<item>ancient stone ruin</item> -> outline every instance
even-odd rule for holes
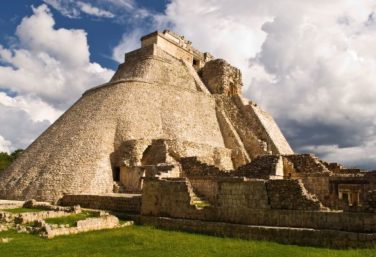
[[[338,164],[327,163],[310,154],[295,154],[271,115],[243,97],[241,92],[242,82],[240,70],[232,66],[224,60],[214,58],[211,54],[198,51],[183,37],[167,30],[152,33],[141,38],[141,48],[126,54],[124,63],[120,65],[110,82],[86,91],[80,99],[36,140],[23,153],[0,177],[0,199],[24,200],[29,199],[57,202],[61,205],[79,205],[89,208],[131,213],[135,214],[139,223],[150,224],[160,227],[244,238],[273,240],[284,243],[338,247],[358,247],[371,246],[376,243],[376,173],[353,169],[347,169]]]
[[[65,207],[53,205],[45,202],[38,202],[34,200],[30,200],[25,202],[18,201],[19,206],[28,209],[28,212],[14,213],[10,212],[17,209],[12,208],[12,206],[6,206],[7,201],[0,200],[0,207],[2,208],[0,211],[0,232],[12,229],[16,230],[19,233],[25,233],[36,234],[42,237],[50,239],[62,235],[68,235],[91,231],[121,227],[132,225],[132,221],[123,222],[120,226],[118,218],[104,211],[89,211],[92,217],[82,218],[76,221],[74,225],[66,224],[54,224],[57,222],[52,220],[54,219],[64,217],[72,217],[72,215],[82,213],[81,207],[78,204],[77,206]],[[6,243],[12,238],[5,238]]]

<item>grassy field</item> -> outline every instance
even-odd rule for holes
[[[48,256],[71,257],[83,257],[88,256],[92,257],[109,256],[149,257],[153,256],[164,257],[201,257],[218,256],[229,257],[234,256],[239,257],[243,256],[260,257],[291,257],[295,256],[302,257],[376,257],[376,249],[354,250],[333,250],[318,248],[303,247],[283,245],[267,242],[247,241],[234,239],[222,238],[179,232],[170,232],[143,226],[132,226],[117,229],[85,233],[72,236],[65,236],[59,237],[49,240],[26,234],[18,234],[14,231],[0,232],[0,238],[14,238],[8,243],[0,243],[0,257],[10,257],[14,256],[31,257],[35,256],[42,257]]]
[[[15,214],[23,213],[32,212],[40,212],[44,210],[39,209],[29,208],[25,208],[21,207],[21,208],[8,209],[0,210],[0,211],[4,211],[9,212]]]

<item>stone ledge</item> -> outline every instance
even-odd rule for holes
[[[59,200],[59,204],[65,206],[79,205],[82,207],[86,208],[103,210],[119,212],[139,213],[141,206],[141,194],[116,194],[94,195],[65,195]]]
[[[210,222],[197,220],[181,219],[176,219],[164,217],[139,216],[138,223],[145,225],[151,225],[162,229],[182,231],[205,234],[223,237],[230,237],[251,240],[255,240],[274,241],[278,243],[308,246],[324,247],[341,249],[352,248],[367,248],[376,246],[376,233],[359,233],[331,230],[322,230],[306,228],[277,227],[267,226],[244,225],[219,222]]]

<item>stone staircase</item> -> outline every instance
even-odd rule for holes
[[[186,181],[187,186],[191,201],[190,202],[191,205],[193,205],[199,210],[203,209],[203,208],[211,206],[211,205],[208,200],[204,197],[195,193],[191,184],[187,178]]]

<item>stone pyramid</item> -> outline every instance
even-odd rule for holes
[[[103,194],[117,192],[139,192],[141,188],[142,178],[147,173],[157,176],[176,177],[182,176],[180,158],[195,156],[201,161],[224,170],[234,169],[248,163],[258,156],[273,154],[294,154],[291,148],[272,117],[253,103],[243,98],[241,94],[242,81],[240,71],[223,60],[214,58],[209,53],[202,53],[192,47],[191,43],[182,37],[170,31],[151,33],[141,39],[141,48],[126,54],[124,63],[120,65],[110,82],[93,88],[83,93],[82,97],[24,151],[22,155],[4,172],[0,174],[0,199],[31,199],[55,201],[65,194]]]

